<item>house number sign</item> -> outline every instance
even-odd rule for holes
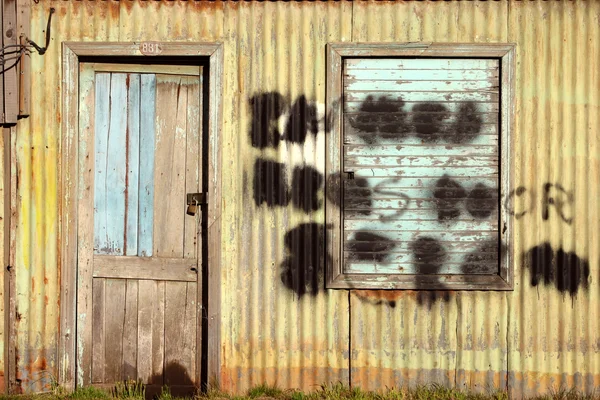
[[[144,55],[151,56],[160,55],[162,52],[162,47],[160,43],[156,42],[142,42],[140,45],[140,52]]]

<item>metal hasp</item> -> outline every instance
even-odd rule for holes
[[[207,205],[207,198],[206,193],[187,193],[187,205],[188,205],[186,213],[188,215],[194,216],[196,214],[198,206]]]

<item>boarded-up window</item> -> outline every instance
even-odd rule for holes
[[[501,212],[500,199],[510,186],[508,158],[510,116],[511,46],[485,47],[496,51],[495,57],[462,54],[448,46],[439,51],[425,51],[415,58],[413,48],[390,51],[391,55],[357,56],[355,46],[330,47],[329,106],[332,114],[328,169],[337,179],[330,179],[328,217],[332,229],[330,249],[334,265],[329,268],[329,287],[456,289],[511,288],[506,250],[508,222]]]

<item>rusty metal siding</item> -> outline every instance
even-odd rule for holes
[[[238,392],[261,382],[311,390],[315,384],[342,381],[368,389],[433,382],[484,391],[491,387],[509,388],[514,395],[531,395],[563,385],[588,391],[600,384],[600,302],[599,203],[600,193],[599,126],[600,2],[549,3],[545,2],[389,2],[281,3],[40,1],[32,4],[31,31],[34,38],[44,30],[49,7],[56,7],[51,46],[44,57],[32,57],[32,117],[19,121],[17,131],[16,314],[17,390],[30,391],[46,390],[57,373],[59,289],[58,240],[58,196],[61,76],[61,41],[223,41],[225,46],[223,125],[223,188],[222,263],[221,388]],[[501,201],[515,217],[515,238],[508,248],[515,256],[515,292],[323,291],[319,251],[324,229],[322,177],[324,158],[325,43],[342,42],[516,42],[517,50],[515,153],[512,157],[518,190]],[[578,280],[566,284],[559,277],[563,270],[579,270]],[[546,262],[554,254],[554,265]]]
[[[600,238],[598,228],[600,220],[600,157],[599,114],[600,75],[597,67],[600,57],[600,4],[596,2],[532,4],[511,3],[508,40],[517,42],[517,92],[515,164],[517,184],[525,189],[521,195],[513,197],[516,215],[514,251],[517,263],[515,291],[508,299],[512,317],[509,321],[509,384],[516,392],[529,394],[561,386],[590,391],[600,385]]]

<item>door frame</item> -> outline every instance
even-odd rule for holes
[[[62,112],[59,169],[59,224],[60,300],[60,325],[58,349],[58,383],[70,390],[82,384],[82,372],[77,370],[78,357],[77,340],[77,299],[78,275],[86,272],[78,268],[77,230],[79,186],[82,182],[79,172],[79,81],[80,63],[95,57],[106,57],[106,62],[111,63],[125,58],[129,64],[158,58],[163,62],[174,58],[188,60],[193,66],[202,59],[208,60],[208,95],[206,121],[208,140],[208,182],[207,193],[208,197],[206,231],[207,255],[205,261],[208,273],[199,274],[199,284],[208,285],[207,303],[202,313],[207,320],[207,329],[202,334],[207,359],[205,372],[197,371],[196,382],[201,382],[200,374],[204,373],[210,383],[218,384],[220,375],[220,333],[221,239],[221,152],[223,53],[223,43],[164,42],[62,42]],[[140,51],[143,47],[147,49],[151,43],[160,55],[145,55]],[[202,357],[202,347],[196,355]],[[202,275],[208,278],[202,283]]]

